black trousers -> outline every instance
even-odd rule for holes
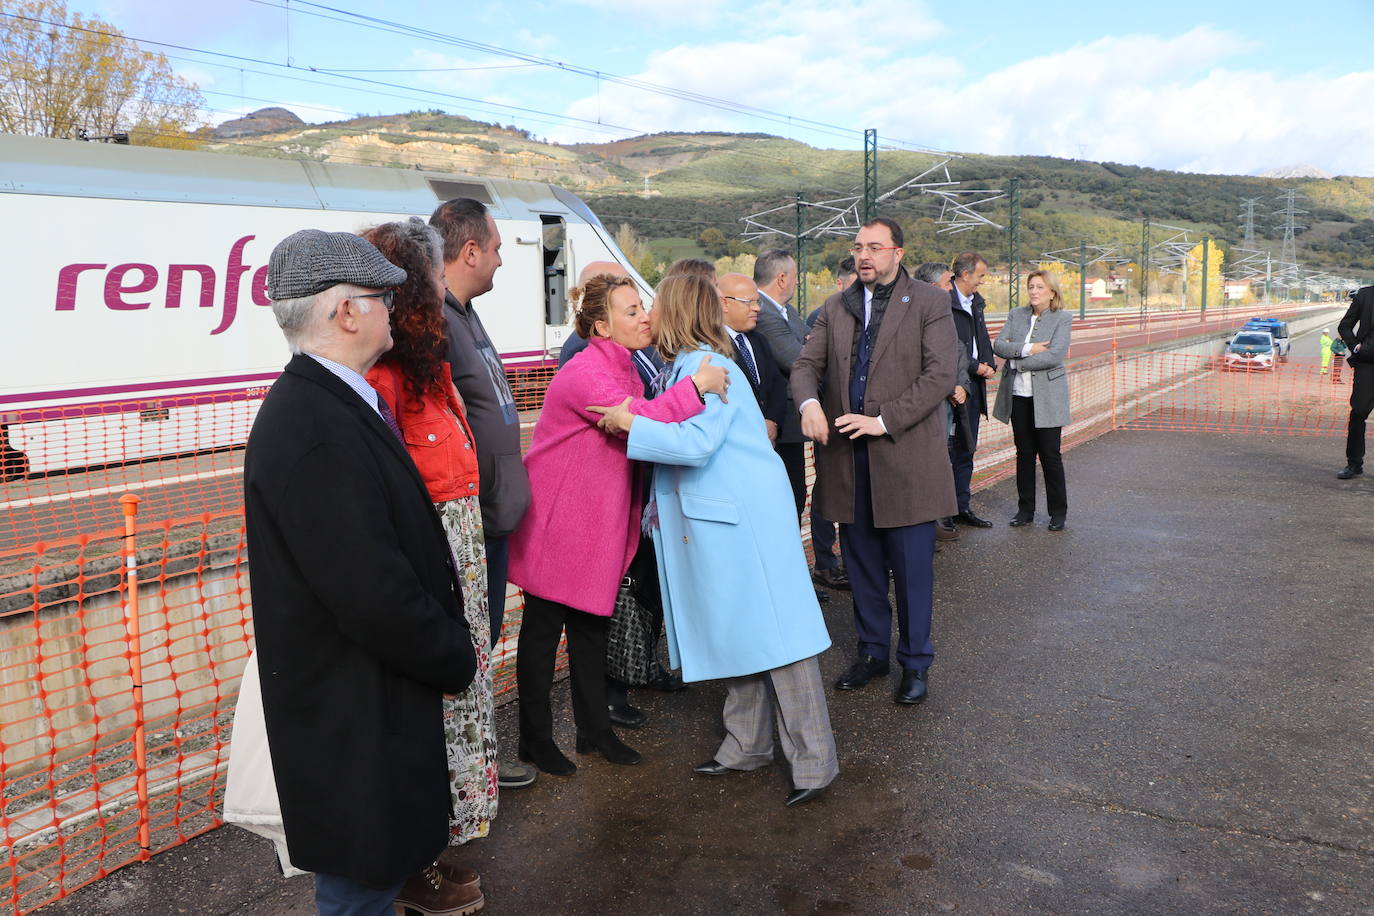
[[[964,439],[957,435],[949,437],[948,449],[954,477],[956,504],[959,512],[969,512],[971,507],[971,483],[974,467],[974,454],[976,450],[983,407],[983,399],[980,386],[974,384],[968,389],[965,410],[967,416],[970,447],[966,447]]]
[[[592,615],[526,592],[525,608],[518,641],[516,662],[521,740],[525,742],[551,741],[554,737],[550,696],[553,685],[556,654],[560,637],[566,626],[571,689],[574,720],[579,731],[594,735],[610,728],[605,684],[607,639],[610,618]]]
[[[1366,448],[1366,421],[1374,406],[1374,364],[1366,363],[1355,363],[1353,367],[1353,382],[1350,403],[1351,410],[1349,418],[1346,454],[1348,465],[1362,469]]]
[[[778,442],[775,446],[775,450],[783,462],[793,493],[797,517],[800,518],[806,500],[805,467],[805,442],[789,443]]]
[[[1067,513],[1067,492],[1061,452],[1061,439],[1062,427],[1035,427],[1033,397],[1012,396],[1011,422],[1016,452],[1016,478],[1018,497],[1018,515],[1027,518],[1034,516],[1036,501],[1035,465],[1038,456],[1045,482],[1047,510],[1052,519],[1064,520]]]

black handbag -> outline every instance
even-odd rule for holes
[[[619,588],[608,634],[606,668],[609,676],[630,686],[642,686],[650,679],[654,662],[654,650],[657,634],[652,612],[638,600],[634,578],[626,576]]]

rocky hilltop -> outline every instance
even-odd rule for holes
[[[234,139],[243,137],[282,132],[304,127],[306,123],[291,111],[278,107],[267,107],[253,112],[243,117],[226,121],[214,128],[212,136],[216,139]]]

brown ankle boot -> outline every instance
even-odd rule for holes
[[[434,864],[446,880],[462,887],[480,890],[480,876],[474,869],[439,859]]]
[[[446,879],[437,865],[432,865],[408,879],[395,900],[395,905],[402,907],[407,916],[422,914],[426,916],[468,916],[481,910],[484,904],[484,898],[478,887],[455,883]]]

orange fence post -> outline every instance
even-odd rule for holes
[[[1111,428],[1114,431],[1117,427],[1117,340],[1113,338],[1111,345]]]
[[[135,728],[133,737],[136,773],[136,784],[139,819],[139,861],[148,861],[151,857],[147,757],[146,753],[139,606],[137,552],[135,523],[140,497],[126,493],[118,499],[123,512],[125,533],[123,537],[126,575],[126,619],[131,669]]]

